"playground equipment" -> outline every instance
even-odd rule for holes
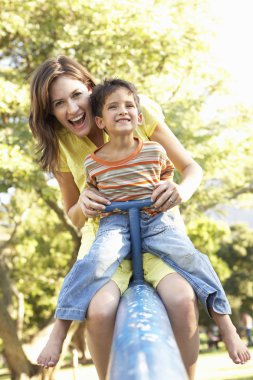
[[[146,200],[123,202],[115,202],[105,208],[105,213],[116,209],[127,210],[129,215],[129,220],[131,240],[131,246],[133,270],[133,279],[129,287],[123,295],[118,308],[112,347],[107,375],[107,380],[184,380],[188,379],[173,333],[169,319],[163,303],[154,289],[144,281],[142,261],[142,257],[140,223],[140,209],[144,207],[148,207],[152,204],[151,200]]]

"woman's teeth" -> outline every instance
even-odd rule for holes
[[[85,117],[85,115],[83,114],[78,116],[77,117],[70,120],[69,121],[73,124],[75,125],[80,124],[81,121],[82,123]]]

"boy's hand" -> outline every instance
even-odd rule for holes
[[[91,188],[89,187],[82,192],[79,197],[78,204],[82,211],[84,215],[88,218],[94,218],[100,215],[101,213],[105,208],[105,206],[110,204],[111,202],[101,193],[96,189],[95,188]]]

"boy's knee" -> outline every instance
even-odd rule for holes
[[[112,292],[110,283],[104,290],[100,291],[94,296],[89,305],[86,318],[88,324],[96,325],[102,323],[102,324],[115,319],[120,297],[120,293],[118,288],[113,285]]]
[[[196,313],[198,309],[196,296],[193,290],[194,289],[189,288],[183,292],[174,293],[172,298],[171,296],[170,301],[170,309],[173,309],[177,311],[177,313],[185,316],[185,318],[194,314],[196,315]]]
[[[180,307],[180,305],[184,305],[186,307],[193,307],[196,302],[196,297],[193,291],[192,292],[190,288],[189,291],[181,293],[174,294],[173,298],[172,299],[172,303],[174,303],[174,306]]]
[[[115,302],[111,302],[99,307],[92,305],[88,308],[87,316],[87,320],[88,324],[97,324],[104,323],[108,320],[115,318],[117,310],[118,304],[115,299]]]

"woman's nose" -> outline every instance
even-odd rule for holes
[[[67,109],[68,113],[72,114],[76,112],[78,110],[78,106],[75,101],[71,100],[67,103]]]

